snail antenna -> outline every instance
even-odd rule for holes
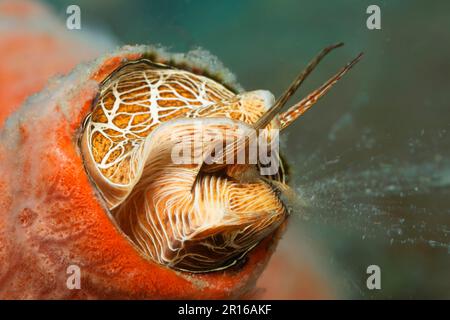
[[[342,46],[343,46],[343,43],[337,43],[339,44],[332,45],[325,48],[317,55],[297,77],[291,84],[285,92],[279,97],[275,103],[254,125],[254,129],[261,129],[267,126],[267,125],[280,111],[286,103],[290,97],[294,94],[299,87],[325,56],[333,50]]]

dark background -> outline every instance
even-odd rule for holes
[[[278,96],[313,56],[325,46],[342,41],[347,44],[325,60],[294,97],[293,102],[317,87],[362,50],[365,58],[311,111],[288,130],[284,151],[292,166],[294,186],[308,205],[297,212],[291,227],[309,244],[322,248],[321,261],[327,269],[332,269],[339,297],[351,298],[450,298],[450,102],[450,1],[289,1],[285,0],[203,1],[152,1],[108,0],[94,1],[48,0],[61,20],[66,18],[66,6],[77,3],[81,8],[83,32],[88,29],[100,31],[112,38],[118,44],[160,44],[174,51],[186,51],[199,46],[218,56],[236,75],[246,90],[268,89]],[[382,273],[382,291],[370,291],[365,287],[366,267],[371,264],[380,265]],[[381,7],[381,30],[368,30],[366,26],[366,9],[372,3]],[[294,242],[291,246],[294,256],[296,251]]]

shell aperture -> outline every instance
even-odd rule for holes
[[[223,269],[233,265],[250,250],[279,227],[289,214],[286,194],[293,194],[287,185],[281,159],[273,142],[278,140],[271,130],[283,130],[310,108],[338,82],[361,58],[361,53],[320,87],[282,114],[281,109],[305,79],[327,54],[343,44],[336,44],[323,49],[297,77],[283,95],[276,102],[271,93],[263,90],[235,93],[217,81],[190,71],[142,59],[125,64],[114,72],[103,82],[96,104],[84,123],[81,146],[86,168],[119,225],[146,257],[163,265],[193,272],[205,272]],[[261,175],[262,161],[250,162],[250,151],[260,149],[260,145],[252,149],[252,138],[270,145],[266,150],[277,162],[275,174]],[[189,150],[189,162],[175,162],[173,156],[174,150]],[[244,155],[244,162],[224,162],[225,158],[235,160],[240,154]],[[222,150],[216,154],[216,147]]]

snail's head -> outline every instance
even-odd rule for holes
[[[319,61],[334,46],[324,50],[300,75],[283,95],[276,101],[270,92],[261,90],[234,94],[213,80],[183,70],[173,69],[146,61],[133,62],[116,71],[104,81],[94,108],[84,123],[81,145],[87,171],[103,197],[106,205],[121,229],[147,258],[169,267],[194,272],[203,272],[224,269],[235,264],[264,239],[271,236],[284,222],[289,212],[289,193],[284,168],[278,152],[278,134],[314,104],[358,60],[359,56],[317,90],[282,114],[281,108]]]

